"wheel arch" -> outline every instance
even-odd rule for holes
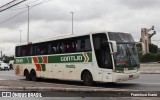
[[[28,69],[25,69],[23,75],[23,76],[27,75],[25,74],[30,72],[29,71]]]
[[[81,73],[81,81],[83,79],[83,75],[85,72],[89,72],[92,76],[92,77],[94,81],[93,75],[91,71],[87,69],[84,69]]]
[[[37,74],[35,70],[36,69],[32,69],[31,68],[30,73],[35,72],[35,74]]]

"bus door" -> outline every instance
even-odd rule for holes
[[[103,34],[93,34],[93,41],[95,53],[96,58],[99,69],[97,73],[99,78],[101,78],[101,81],[107,81],[105,82],[109,81],[108,82],[112,81],[112,71],[113,67],[112,62],[110,51],[109,44],[107,41],[107,39],[106,34],[102,33]]]

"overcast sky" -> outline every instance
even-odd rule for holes
[[[70,12],[74,12],[74,34],[78,34],[92,32],[105,31],[124,32],[131,33],[136,41],[139,41],[141,34],[141,28],[149,28],[154,24],[157,34],[153,36],[152,40],[160,40],[160,10],[159,12],[160,6],[160,0],[27,0],[27,1],[10,9],[0,13],[0,52],[1,50],[7,55],[14,55],[14,49],[16,44],[19,44],[20,40],[20,30],[22,30],[22,42],[27,42],[27,11],[17,16],[10,20],[6,20],[16,15],[26,10],[27,10],[26,3],[31,7],[30,12],[30,41],[40,40],[41,39],[57,35],[67,34],[71,34],[72,30],[71,29],[71,19],[72,17]],[[0,6],[1,6],[13,0],[0,0]],[[160,41],[153,41],[153,43],[158,44],[160,48]],[[39,3],[43,3],[36,6],[33,6]]]

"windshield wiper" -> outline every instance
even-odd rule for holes
[[[126,52],[128,60],[129,66],[131,66],[131,53],[127,45],[126,44],[127,49],[126,47]]]

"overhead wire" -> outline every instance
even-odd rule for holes
[[[0,24],[2,24],[14,18],[27,11],[29,10],[27,9],[23,11],[9,18],[5,20],[0,22]],[[52,0],[46,0],[48,1],[41,2],[31,6],[30,7],[29,9],[31,9],[41,4],[51,1]]]
[[[12,8],[5,10],[7,11],[20,10],[27,8],[26,5],[32,4],[41,0],[36,0],[22,5],[16,6]],[[45,0],[43,0],[43,1],[44,1]]]
[[[40,1],[41,0],[34,0],[36,1],[29,2],[22,5],[20,5],[16,6],[13,8],[7,9],[10,10],[17,10],[22,8],[27,5]],[[15,7],[16,7],[18,7],[16,9]],[[28,0],[28,1],[29,1],[30,0]],[[44,1],[45,0],[43,0],[43,1]]]
[[[16,5],[21,4],[23,2],[27,0],[18,1],[17,3],[15,0],[12,1],[2,6],[0,6],[0,12],[6,11],[5,10],[10,9],[12,7],[16,6]],[[8,6],[9,4],[10,6]],[[6,7],[7,5],[8,7]],[[16,2],[16,3],[15,2]],[[11,4],[11,5],[10,4]],[[6,7],[6,8],[5,8]]]

